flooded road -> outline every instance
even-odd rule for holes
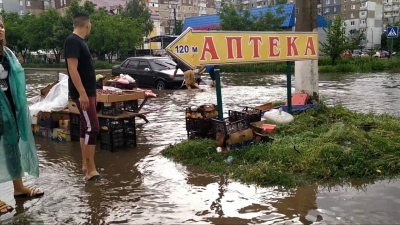
[[[229,180],[222,176],[212,176],[195,169],[178,165],[160,155],[160,151],[168,145],[186,139],[185,123],[183,119],[185,107],[207,103],[216,103],[215,91],[209,87],[207,92],[189,94],[185,91],[162,91],[159,98],[150,100],[143,110],[160,110],[148,115],[149,125],[137,118],[138,148],[114,153],[98,150],[96,159],[97,165],[106,169],[101,173],[111,182],[105,185],[85,184],[81,172],[79,143],[60,144],[36,137],[37,144],[41,146],[39,152],[41,179],[25,178],[28,185],[38,186],[47,193],[43,198],[25,201],[13,199],[11,183],[0,184],[0,199],[16,207],[15,212],[1,216],[0,224],[163,224],[341,224],[345,223],[360,224],[397,224],[400,219],[400,180],[374,182],[370,181],[354,181],[342,186],[305,186],[292,191],[274,187],[262,188]],[[385,74],[363,75],[353,74],[349,75],[320,75],[320,96],[331,104],[342,104],[357,111],[397,114],[400,109],[400,74]],[[248,74],[244,75],[222,75],[224,110],[237,109],[241,105],[253,106],[276,100],[284,100],[286,93],[286,82],[285,75],[269,75]],[[28,74],[28,96],[35,96],[41,88],[57,79],[56,74]]]

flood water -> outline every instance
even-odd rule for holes
[[[355,181],[339,186],[304,186],[292,191],[276,187],[262,188],[229,180],[222,176],[212,176],[194,168],[186,168],[163,157],[160,152],[168,145],[186,139],[184,116],[184,107],[208,103],[216,103],[215,91],[209,87],[206,92],[189,94],[183,90],[159,92],[159,98],[150,100],[143,110],[154,110],[158,111],[147,115],[150,123],[146,124],[137,118],[138,148],[114,153],[98,150],[96,159],[97,165],[104,168],[103,175],[111,182],[100,186],[83,182],[83,177],[81,173],[80,152],[78,143],[62,144],[36,137],[37,144],[41,147],[39,151],[41,177],[37,180],[30,177],[24,178],[27,185],[39,186],[46,194],[43,198],[24,201],[14,201],[11,182],[0,184],[0,199],[17,208],[14,212],[1,216],[0,224],[175,224],[345,224],[397,224],[400,220],[400,180],[384,181]],[[400,74],[372,74],[366,75],[353,74],[349,75],[320,75],[320,93],[322,98],[332,104],[342,104],[357,111],[397,114],[400,109]],[[237,109],[241,105],[253,106],[276,100],[284,100],[286,93],[286,82],[285,75],[243,74],[245,75],[222,75],[224,110]],[[57,74],[44,74],[39,72],[35,74],[28,74],[28,96],[35,96],[41,88],[57,79]]]

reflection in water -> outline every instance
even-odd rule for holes
[[[233,181],[224,176],[213,176],[205,173],[197,168],[189,168],[176,164],[160,155],[160,151],[167,145],[186,139],[185,123],[182,119],[184,108],[189,106],[216,102],[214,89],[208,88],[207,92],[189,94],[185,91],[162,91],[158,99],[152,99],[143,110],[157,110],[147,116],[151,123],[145,124],[139,118],[137,127],[139,147],[135,149],[113,153],[97,150],[97,164],[105,169],[102,173],[110,182],[104,185],[98,185],[84,182],[80,162],[80,151],[77,143],[61,144],[38,138],[41,178],[37,180],[27,177],[27,184],[41,187],[47,194],[41,199],[15,201],[12,197],[12,187],[10,183],[0,184],[0,198],[16,208],[15,212],[1,216],[0,223],[31,224],[150,224],[158,223],[213,224],[251,224],[260,223],[301,224],[324,223],[393,224],[399,222],[400,193],[398,180],[374,182],[366,181],[352,181],[345,185],[334,185],[323,187],[314,185],[301,187],[295,190],[287,190],[277,187],[262,188]],[[330,104],[341,103],[354,110],[379,113],[395,113],[399,110],[400,74],[349,75],[325,74],[320,76],[320,94]],[[224,75],[222,92],[225,112],[229,109],[240,109],[240,105],[254,106],[274,100],[284,100],[286,93],[286,75],[278,75],[244,74],[244,75]],[[28,96],[37,95],[40,89],[58,78],[55,74],[32,74],[27,76],[27,84]]]

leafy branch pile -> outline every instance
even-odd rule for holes
[[[56,57],[58,63],[64,47],[65,38],[73,31],[72,19],[75,12],[85,12],[91,16],[92,30],[87,42],[91,52],[100,57],[107,55],[109,59],[116,53],[124,53],[135,49],[143,43],[143,37],[148,35],[153,29],[153,22],[151,19],[151,14],[144,1],[130,1],[125,8],[118,9],[121,13],[116,15],[112,15],[104,9],[97,9],[96,5],[89,1],[85,1],[84,5],[80,6],[77,0],[73,0],[70,7],[66,11],[65,16],[61,16],[54,8],[41,13],[37,16],[33,14],[28,14],[21,16],[17,13],[7,13],[3,11],[1,15],[5,23],[7,44],[12,50],[25,57],[29,51],[46,50],[52,50]]]

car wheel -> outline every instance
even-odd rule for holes
[[[158,90],[162,90],[166,89],[166,87],[165,82],[164,82],[160,80],[161,81],[157,81],[156,84],[156,89]]]

